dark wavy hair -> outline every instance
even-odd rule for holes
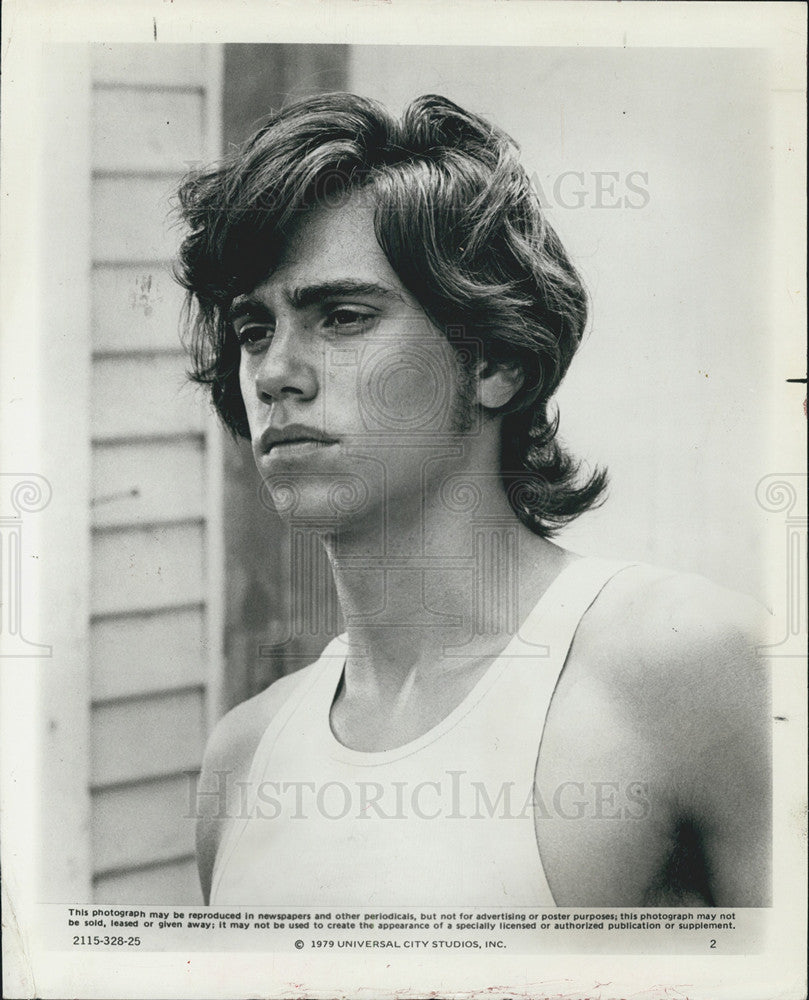
[[[580,481],[580,464],[567,454],[557,438],[558,414],[549,412],[549,401],[563,377],[582,338],[587,318],[587,294],[557,235],[546,220],[513,140],[495,126],[440,96],[426,95],[413,101],[398,121],[380,103],[351,94],[333,93],[303,99],[271,115],[253,137],[213,168],[186,176],[179,191],[179,214],[187,229],[174,273],[188,293],[188,343],[193,365],[190,377],[209,386],[214,406],[233,434],[250,437],[238,379],[240,350],[226,317],[233,298],[256,287],[270,273],[300,212],[365,191],[374,198],[376,236],[393,269],[435,325],[457,342],[457,330],[482,345],[485,364],[520,369],[522,386],[502,412],[501,474],[512,508],[523,523],[545,537],[604,498],[607,476],[600,468]]]

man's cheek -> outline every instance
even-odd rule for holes
[[[359,397],[365,424],[368,430],[416,432],[439,428],[452,405],[452,381],[450,367],[441,353],[422,350],[416,345],[412,350],[370,357],[361,375]]]
[[[317,395],[314,401],[317,417],[312,417],[323,430],[340,436],[353,428],[356,421],[357,400],[363,391],[359,376],[360,371],[355,362],[338,367],[325,367],[319,382]]]

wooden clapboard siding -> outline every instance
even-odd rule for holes
[[[182,439],[157,440],[148,442],[100,443],[94,448],[92,466],[93,524],[96,528],[203,518],[205,514],[205,461],[204,438],[200,435]],[[173,489],[166,489],[166,483],[172,483]]]
[[[176,248],[176,233],[172,232],[169,220],[172,193],[182,171],[178,170],[171,174],[154,176],[138,173],[128,174],[100,174],[95,176],[93,186],[92,243],[94,263],[167,262]]]
[[[95,531],[93,539],[93,556],[94,570],[91,591],[91,609],[94,616],[106,616],[201,602],[206,597],[206,583],[204,567],[204,529],[202,523],[191,523]]]
[[[93,141],[96,152],[94,167],[96,171],[150,172],[161,171],[175,173],[180,166],[198,161],[203,144],[203,94],[198,90],[172,90],[161,88],[145,91],[139,88],[110,88],[96,87],[94,95],[94,130]],[[177,128],[177,121],[183,121],[183,128]]]
[[[188,905],[198,904],[202,902],[194,856],[191,854],[168,862],[160,862],[140,869],[136,868],[113,873],[99,874],[94,879],[94,901],[101,903],[111,903],[127,902],[135,904],[142,903],[173,905],[180,901]]]
[[[91,276],[92,296],[92,324],[93,348],[96,355],[164,350],[175,351],[179,348],[179,319],[183,303],[183,291],[173,279],[167,267],[151,266],[103,265],[97,264]]]
[[[204,603],[195,606],[176,607],[122,617],[116,615],[91,622],[90,639],[91,690],[94,703],[174,690],[179,686],[204,686],[207,676],[207,665],[204,657],[200,655],[200,637],[206,633]]]
[[[196,772],[145,782],[138,785],[112,788],[99,792],[95,797],[92,826],[92,843],[97,873],[118,871],[129,866],[166,861],[193,853],[195,836],[194,799],[196,784]],[[154,823],[154,816],[162,817],[160,823]]]
[[[162,692],[153,697],[106,703],[93,707],[91,734],[91,783],[97,788],[174,774],[199,767],[204,747],[205,714],[203,689],[197,688],[186,691]]]
[[[106,902],[198,903],[199,897],[193,854],[193,818],[189,813],[189,775],[198,771],[211,720],[219,715],[221,656],[220,456],[218,434],[201,393],[187,381],[188,360],[178,339],[183,296],[170,275],[178,237],[169,214],[179,179],[193,165],[219,155],[218,46],[95,46],[92,53],[91,374],[90,430],[92,443],[92,563],[90,593],[90,781],[92,797],[91,831],[94,899]]]
[[[198,433],[204,429],[205,417],[201,396],[196,387],[188,383],[185,373],[186,359],[178,353],[137,356],[126,355],[97,357],[93,363],[91,429],[94,438],[103,440]]]

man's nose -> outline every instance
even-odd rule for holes
[[[317,373],[312,361],[312,350],[308,349],[301,332],[291,325],[276,330],[269,345],[262,355],[255,377],[257,396],[265,402],[276,402],[285,397],[294,396],[309,399],[317,394]]]

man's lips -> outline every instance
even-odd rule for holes
[[[288,425],[284,427],[267,428],[262,434],[260,441],[261,452],[266,455],[273,453],[280,454],[284,453],[291,454],[299,451],[303,453],[337,443],[336,439],[329,436],[317,429],[299,425]]]
[[[302,457],[337,443],[324,441],[307,439],[298,439],[276,443],[264,454],[269,460],[276,459]]]

